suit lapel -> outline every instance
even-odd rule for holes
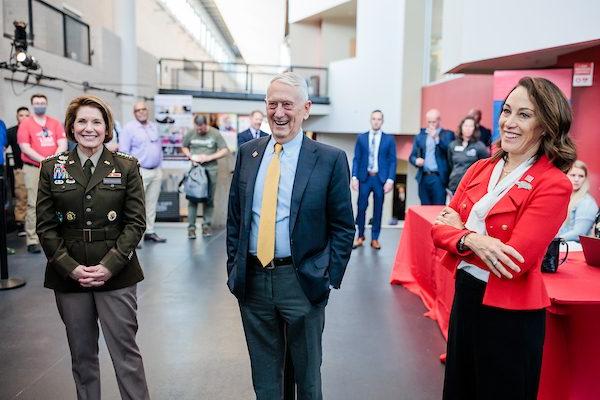
[[[313,141],[305,136],[303,140],[299,155],[295,176],[290,207],[290,219],[289,228],[290,235],[293,232],[299,209],[302,197],[314,168],[317,158],[318,158],[316,152],[317,148]]]
[[[94,187],[98,184],[113,170],[114,166],[113,157],[110,151],[104,147],[102,154],[100,158],[92,176],[86,188],[86,193],[90,191]]]
[[[85,178],[80,160],[77,154],[76,148],[75,148],[69,152],[68,158],[65,164],[65,168],[68,174],[83,187],[85,188],[87,183]]]
[[[245,217],[250,218],[251,214],[254,190],[256,180],[260,166],[263,157],[268,143],[271,137],[266,137],[264,138],[259,138],[254,146],[250,151],[251,158],[250,156],[247,161],[248,165],[242,171],[246,174],[245,181],[247,182],[245,195],[246,197],[246,210]]]

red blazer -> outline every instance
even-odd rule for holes
[[[564,173],[554,166],[545,155],[533,164],[519,181],[530,181],[530,188],[514,185],[509,191],[490,211],[485,221],[488,235],[497,238],[516,249],[525,259],[524,264],[512,259],[521,268],[521,272],[517,273],[511,270],[513,279],[499,278],[491,273],[484,295],[483,304],[500,308],[517,310],[540,309],[550,305],[540,269],[542,260],[550,243],[565,220],[572,189],[572,185]],[[478,161],[467,171],[449,205],[460,214],[462,222],[466,221],[473,205],[485,195],[492,171],[497,161],[490,158]],[[454,272],[461,260],[488,270],[484,262],[472,252],[459,253],[456,246],[459,240],[468,230],[460,230],[446,225],[434,225],[432,232],[433,242],[438,247],[448,252],[441,260],[444,266]]]

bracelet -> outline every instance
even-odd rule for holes
[[[469,231],[469,232],[463,235],[459,240],[457,245],[457,249],[459,253],[462,253],[468,250],[468,249],[465,245],[465,241],[467,236],[474,232]]]

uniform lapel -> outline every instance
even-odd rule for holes
[[[65,169],[69,175],[83,187],[85,188],[87,183],[85,178],[80,160],[77,154],[76,147],[70,151],[67,160],[65,164]]]
[[[104,146],[102,154],[100,158],[92,176],[86,188],[86,193],[90,191],[93,187],[100,183],[112,170],[115,166],[114,167],[113,157],[110,151]]]
[[[313,141],[305,136],[304,136],[300,151],[295,175],[290,208],[290,219],[289,228],[290,235],[293,232],[299,209],[302,197],[314,168],[317,158],[316,152],[317,148]]]

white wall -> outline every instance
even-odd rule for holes
[[[332,62],[349,58],[352,56],[350,52],[352,42],[356,37],[356,21],[353,19],[327,19],[322,21],[321,25],[322,45],[322,59],[323,65],[327,66]]]
[[[444,0],[442,71],[447,71],[462,63],[498,57],[596,39],[600,38],[600,2],[587,0],[530,0],[526,1],[516,0],[492,1],[468,0]]]
[[[368,129],[370,112],[375,109],[382,109],[385,115],[385,131],[400,132],[403,57],[404,13],[405,0],[379,0],[371,1],[359,0],[357,4],[356,33],[356,58],[337,61],[329,65],[329,95],[332,106],[332,114],[315,122],[310,128],[320,132],[350,132],[357,133]]]
[[[288,19],[290,23],[294,23],[339,5],[350,2],[350,0],[289,0]]]

